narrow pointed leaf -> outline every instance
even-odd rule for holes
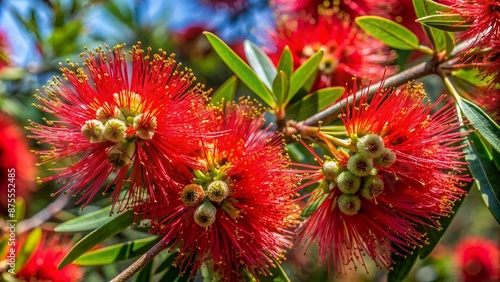
[[[72,232],[80,232],[93,230],[113,220],[113,216],[110,216],[111,206],[109,206],[90,213],[74,218],[62,223],[55,227],[54,231],[67,233]]]
[[[310,196],[315,198],[312,198],[312,202],[308,203],[303,209],[301,213],[301,217],[306,218],[310,217],[318,208],[323,202],[327,197],[329,195],[319,190],[321,189],[316,189],[314,193],[314,195]]]
[[[419,39],[414,33],[405,27],[393,21],[377,16],[363,16],[355,18],[356,23],[366,32],[373,37],[378,39],[391,47],[403,50],[415,50],[419,49]]]
[[[268,89],[272,89],[272,82],[276,76],[277,72],[276,68],[268,56],[257,46],[249,40],[244,40],[244,48],[245,54],[250,65],[261,80],[268,88]]]
[[[415,263],[419,255],[418,248],[405,257],[402,257],[392,253],[392,258],[396,263],[392,265],[392,269],[388,275],[388,281],[393,282],[398,282],[403,281],[408,274]]]
[[[221,102],[224,101],[224,103],[226,103],[234,100],[235,93],[237,84],[237,77],[233,75],[224,82],[215,92],[210,100],[211,104],[216,105]]]
[[[492,158],[492,156],[488,151],[485,145],[476,133],[474,132],[469,135],[469,137],[472,142],[470,147],[470,151],[467,156],[467,160],[470,164],[470,169],[480,192],[483,200],[495,219],[500,225],[500,172],[497,168]]]
[[[115,217],[109,222],[95,230],[90,233],[74,245],[73,247],[58,265],[58,269],[61,269],[69,264],[86,252],[100,243],[106,239],[113,236],[122,231],[128,227],[133,224],[134,218],[133,211],[127,211]]]
[[[485,87],[489,85],[489,80],[493,78],[491,77],[484,77],[484,76],[478,69],[474,68],[466,68],[468,69],[462,68],[464,69],[460,69],[452,71],[451,74],[454,77],[462,80],[474,86],[483,87]]]
[[[470,23],[465,23],[465,19],[459,15],[451,14],[440,14],[436,15],[431,15],[421,18],[417,19],[417,21],[427,26],[441,30],[451,32],[457,32],[466,31],[471,26]]]
[[[17,256],[16,267],[18,269],[22,269],[22,268],[26,263],[31,256],[32,254],[37,248],[42,238],[42,233],[43,233],[40,227],[39,227],[32,230],[27,237],[19,252]]]
[[[144,238],[113,245],[98,249],[87,252],[74,261],[73,263],[79,265],[105,265],[114,263],[114,262],[128,259],[144,254],[158,242],[161,239],[157,237],[151,237],[147,238]]]
[[[500,127],[486,114],[476,105],[464,99],[460,99],[459,105],[466,117],[473,123],[473,127],[477,129],[481,135],[481,136],[485,138],[497,152],[500,152]]]
[[[323,53],[322,49],[316,53],[316,54],[312,56],[297,69],[292,75],[290,79],[290,86],[289,95],[284,103],[286,104],[293,98],[306,83],[316,72],[322,59]]]
[[[289,47],[287,46],[286,45],[282,52],[281,56],[278,63],[277,70],[279,71],[283,71],[288,79],[289,78],[290,78],[292,74],[293,70],[293,64],[294,64],[293,60],[293,56]]]
[[[289,88],[289,84],[288,79],[286,75],[283,71],[279,71],[279,72],[273,82],[273,92],[276,97],[277,101],[277,105],[279,106],[283,105],[283,104],[286,99],[288,95]]]
[[[439,12],[443,12],[451,9],[444,5],[434,2],[430,0],[413,0],[413,4],[417,18],[422,18],[429,15],[434,15]],[[424,31],[431,42],[433,47],[437,50],[440,51],[447,49],[447,36],[446,32],[440,30],[434,29],[424,25],[421,25]]]
[[[271,93],[262,82],[252,69],[225,43],[215,35],[209,32],[204,32],[209,42],[216,52],[224,62],[238,77],[245,85],[259,97],[268,105],[274,108],[275,104]]]

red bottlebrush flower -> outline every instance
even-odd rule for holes
[[[82,281],[84,273],[83,269],[75,264],[71,264],[59,270],[58,265],[73,246],[70,242],[56,234],[44,233],[40,242],[36,249],[33,253],[30,258],[22,268],[16,275],[16,277],[27,281],[40,281],[63,282],[73,282]]]
[[[0,191],[3,196],[0,199],[0,213],[5,214],[8,207],[8,195],[12,194],[16,197],[21,197],[27,200],[34,189],[36,169],[35,168],[35,158],[29,150],[30,146],[23,130],[17,125],[15,120],[4,113],[0,111]],[[8,192],[11,188],[16,188],[14,193]]]
[[[466,40],[471,39],[475,39],[474,47],[482,48],[490,46],[492,39],[500,37],[500,3],[496,0],[484,0],[480,1],[474,0],[456,0],[454,4],[452,4],[450,13],[458,14],[463,17],[466,23],[470,23],[471,27],[462,34],[462,39]],[[493,47],[500,48],[498,45]]]
[[[489,88],[475,88],[472,93],[469,94],[471,100],[479,106],[496,122],[500,125],[500,89],[491,87]]]
[[[455,256],[456,262],[460,270],[463,280],[467,282],[491,282],[500,280],[500,253],[498,243],[485,238],[466,238],[459,243],[455,250]]]
[[[470,50],[477,49],[483,51],[488,48],[491,48],[486,56],[473,55],[473,60],[477,63],[486,63],[487,65],[485,72],[488,75],[494,74],[494,78],[492,82],[500,83],[499,67],[500,47],[500,2],[496,0],[473,1],[469,0],[456,0],[449,13],[454,14],[458,14],[464,18],[464,23],[468,23],[472,26],[461,35],[461,40],[472,40],[472,47],[462,52],[463,56],[469,54]]]
[[[268,267],[281,258],[285,248],[290,246],[290,231],[285,230],[296,223],[298,209],[293,199],[298,178],[288,168],[290,162],[284,151],[284,146],[279,136],[267,130],[261,130],[264,121],[263,116],[256,112],[251,103],[247,102],[238,106],[227,106],[219,120],[221,136],[213,139],[202,140],[203,146],[198,159],[203,168],[194,171],[193,178],[182,186],[175,192],[167,191],[169,204],[147,203],[141,208],[145,218],[151,218],[152,233],[162,236],[164,241],[171,246],[171,250],[180,249],[176,261],[182,273],[192,266],[190,275],[194,275],[201,265],[205,264],[224,280],[235,281],[241,278],[245,270],[252,274],[260,273],[269,274]]]
[[[351,142],[337,141],[320,134],[329,146],[332,156],[322,160],[317,156],[320,167],[305,167],[302,172],[311,171],[310,179],[321,184],[311,201],[319,197],[325,198],[319,207],[303,225],[298,236],[307,245],[316,239],[319,249],[319,258],[324,261],[333,262],[337,272],[344,272],[347,267],[357,268],[357,262],[364,266],[363,258],[365,254],[374,260],[377,266],[389,268],[393,262],[391,254],[405,255],[425,242],[425,235],[421,228],[438,228],[438,218],[447,215],[452,211],[453,203],[465,193],[460,187],[464,181],[471,181],[468,177],[461,175],[464,163],[463,143],[466,133],[458,131],[460,127],[454,108],[450,104],[436,110],[437,103],[429,106],[423,103],[425,93],[421,85],[409,85],[399,90],[385,90],[381,86],[370,103],[367,98],[367,88],[363,89],[361,100],[345,110],[341,117]],[[347,150],[338,150],[332,142],[343,143]]]
[[[372,38],[353,25],[349,18],[342,13],[336,13],[331,9],[324,9],[317,19],[309,17],[304,17],[288,22],[284,22],[276,31],[273,51],[267,52],[276,64],[280,55],[285,46],[289,46],[294,57],[295,69],[322,48],[324,54],[320,65],[314,89],[332,86],[344,86],[351,81],[352,76],[373,78],[380,81],[387,65],[395,58],[394,54],[387,50],[385,45],[381,42]],[[388,66],[387,73],[392,74],[395,70]]]
[[[32,137],[51,145],[51,149],[38,151],[43,163],[57,164],[56,173],[38,181],[63,180],[63,190],[84,194],[78,202],[87,205],[107,180],[112,179],[102,192],[114,188],[112,197],[115,205],[121,190],[128,188],[128,193],[121,205],[125,208],[132,202],[148,195],[155,197],[155,190],[159,187],[168,187],[178,181],[186,181],[190,176],[190,168],[197,162],[189,155],[197,149],[198,139],[205,135],[211,112],[205,108],[206,93],[201,85],[190,87],[195,78],[189,69],[182,70],[172,57],[161,49],[154,55],[149,48],[146,52],[138,44],[131,52],[131,68],[127,65],[124,45],[119,45],[108,51],[98,48],[83,54],[84,68],[70,62],[68,67],[61,67],[65,79],[56,78],[36,96],[42,103],[38,108],[58,118],[58,122],[46,120],[47,126],[32,122]],[[69,164],[62,161],[69,160]]]
[[[288,14],[293,13],[298,14],[303,11],[316,17],[318,14],[318,9],[327,8],[332,8],[338,11],[344,11],[353,19],[358,16],[371,15],[388,16],[392,9],[398,1],[392,0],[387,1],[367,0],[352,1],[350,0],[335,1],[331,1],[315,0],[271,0],[271,6],[280,14]]]

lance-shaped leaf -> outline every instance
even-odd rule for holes
[[[279,71],[283,71],[288,79],[289,78],[290,78],[292,74],[293,70],[293,64],[294,64],[293,60],[293,56],[289,47],[287,46],[286,45],[282,52],[281,56],[278,63],[277,70]]]
[[[288,96],[289,90],[289,82],[285,72],[284,72],[280,70],[273,82],[273,92],[277,100],[277,105],[279,106],[283,105],[286,100]]]
[[[477,69],[475,68],[462,68],[464,69],[460,69],[452,71],[451,74],[454,77],[462,80],[472,85],[481,87],[485,87],[489,85],[489,81],[493,78],[490,76],[483,77],[485,76]]]
[[[355,19],[356,23],[367,33],[373,37],[383,42],[387,45],[391,47],[403,50],[420,50],[418,37],[411,31],[405,27],[393,21],[377,16],[362,16]]]
[[[413,4],[417,18],[422,18],[429,15],[434,15],[438,13],[450,10],[450,7],[428,0],[413,0]],[[439,30],[428,27],[429,26],[421,25],[424,31],[434,47],[438,51],[447,50],[448,44],[451,43],[447,41],[450,36],[444,31]],[[451,52],[453,48],[449,51]],[[449,52],[446,53],[449,54]]]
[[[465,99],[460,99],[459,105],[466,117],[473,123],[473,127],[477,129],[481,135],[481,136],[485,138],[497,152],[500,152],[500,127],[486,114],[476,105],[470,102]]]
[[[223,101],[226,103],[233,100],[234,99],[237,83],[237,77],[233,75],[224,82],[215,92],[210,100],[211,104],[215,105]]]
[[[477,133],[473,132],[469,136],[472,142],[469,153],[467,156],[467,160],[470,164],[470,169],[480,192],[483,200],[492,214],[500,225],[500,172],[497,168],[493,160],[491,155],[485,145],[479,137]]]
[[[451,14],[439,14],[437,15],[431,15],[418,19],[418,23],[419,22],[427,26],[435,28],[441,30],[451,32],[459,32],[467,30],[471,25],[470,23],[466,23],[464,18],[459,15]]]
[[[209,32],[204,32],[209,42],[216,52],[224,62],[238,77],[244,84],[267,104],[273,108],[276,105],[272,94],[263,83],[249,65],[244,62],[230,47],[219,38],[215,35]]]
[[[73,263],[79,265],[105,265],[114,263],[114,262],[128,259],[144,254],[158,242],[161,239],[157,237],[150,237],[135,240],[113,245],[98,249],[87,252],[74,261]]]
[[[114,219],[110,214],[111,206],[109,206],[99,210],[77,217],[69,220],[56,226],[54,230],[57,232],[63,232],[67,233],[72,232],[80,232],[93,230],[109,222]]]
[[[73,247],[63,259],[58,266],[58,269],[61,269],[69,264],[86,252],[100,243],[106,239],[113,236],[122,231],[128,227],[133,224],[133,211],[127,211],[115,217],[109,222],[90,233],[79,241]]]
[[[19,253],[17,255],[16,268],[18,269],[22,269],[22,268],[26,263],[38,246],[39,245],[42,238],[42,233],[43,233],[40,227],[33,229],[28,235],[26,239],[22,245],[21,245]]]
[[[316,54],[312,56],[305,62],[291,75],[290,82],[290,87],[289,94],[286,100],[285,99],[285,104],[288,104],[290,101],[308,81],[315,74],[322,59],[323,51],[319,50]]]
[[[268,89],[272,89],[272,82],[276,76],[277,72],[276,68],[268,56],[257,46],[249,40],[244,40],[244,48],[245,54],[250,65],[261,80],[268,88]]]
[[[415,263],[419,255],[418,249],[413,251],[413,252],[409,254],[404,257],[394,254],[390,255],[395,262],[392,266],[392,268],[388,275],[388,281],[395,282],[403,281],[403,280],[408,274]]]

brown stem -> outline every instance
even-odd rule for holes
[[[113,279],[109,282],[125,282],[135,274],[154,258],[157,255],[166,248],[167,248],[167,244],[162,240],[161,240],[156,244],[143,255],[132,264],[126,269]]]
[[[437,74],[437,70],[440,64],[448,66],[455,57],[460,53],[470,48],[474,44],[474,40],[470,40],[468,41],[462,42],[456,46],[449,56],[445,54],[438,54],[428,61],[419,64],[410,68],[385,79],[383,82],[379,82],[374,84],[369,87],[368,93],[370,97],[375,94],[382,83],[386,88],[397,87],[403,85],[409,81],[423,77],[432,74]],[[361,89],[356,95],[346,98],[321,111],[305,120],[298,123],[299,124],[309,126],[317,125],[321,121],[326,124],[337,118],[341,111],[341,109],[347,105],[352,105],[355,101],[359,101]]]

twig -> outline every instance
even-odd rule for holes
[[[61,194],[57,199],[46,207],[30,218],[24,220],[20,222],[18,226],[18,230],[19,234],[21,234],[37,227],[51,218],[65,207],[69,201],[70,197],[69,195]]]
[[[148,263],[157,255],[166,248],[167,248],[167,244],[162,240],[161,240],[156,244],[137,260],[126,269],[113,279],[109,282],[125,282],[141,269]]]

